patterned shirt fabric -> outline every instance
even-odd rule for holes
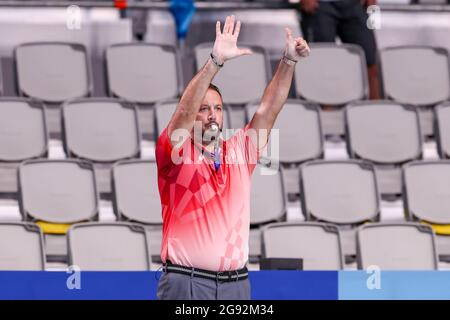
[[[173,148],[166,129],[161,133],[156,146],[156,158],[158,169],[158,185],[162,207],[163,229],[163,236],[161,250],[161,258],[164,263],[168,260],[175,264],[215,271],[226,271],[244,268],[248,259],[248,244],[249,240],[251,176],[255,168],[260,155],[253,141],[248,134],[249,124],[245,128],[238,130],[229,140],[221,140],[220,156],[221,164],[217,170],[213,158],[205,155],[203,146],[198,144],[191,139],[186,139],[180,148]]]

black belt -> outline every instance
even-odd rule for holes
[[[202,269],[177,265],[167,262],[163,268],[164,272],[170,272],[182,274],[213,280],[224,282],[229,282],[243,280],[248,278],[248,271],[247,267],[237,270],[216,272]]]

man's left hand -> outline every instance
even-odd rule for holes
[[[299,61],[298,60],[301,58],[307,57],[310,53],[310,49],[306,41],[302,38],[301,37],[295,38],[292,36],[292,32],[289,28],[285,28],[286,34],[286,45],[284,55],[290,59]]]

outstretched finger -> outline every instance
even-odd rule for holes
[[[232,35],[234,30],[235,24],[235,17],[233,14],[230,19],[230,24],[229,31],[230,35]]]
[[[239,21],[237,21],[236,26],[234,30],[233,37],[234,35],[235,39],[237,39],[239,35],[241,26],[241,22]]]
[[[221,25],[220,21],[217,21],[216,24],[216,36],[219,36],[221,33]]]
[[[223,30],[223,34],[227,34],[229,30],[230,26],[230,18],[231,17],[227,16],[225,21]]]
[[[286,37],[288,41],[292,41],[293,39],[292,32],[290,28],[286,27],[285,29],[286,33]]]

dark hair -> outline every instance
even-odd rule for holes
[[[211,89],[217,92],[219,95],[223,103],[223,98],[221,93],[218,87],[211,83],[210,82],[208,89]]]

